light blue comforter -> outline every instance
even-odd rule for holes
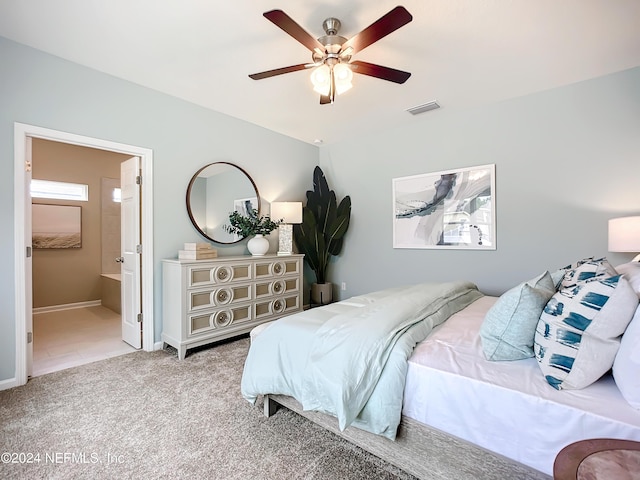
[[[400,421],[407,361],[417,343],[423,340],[435,327],[482,295],[472,283],[465,282],[423,284],[380,291],[286,317],[272,323],[253,339],[245,364],[241,387],[243,396],[252,403],[256,401],[258,395],[277,394],[292,396],[300,402],[305,410],[314,410],[336,415],[341,431],[350,425],[394,439]]]

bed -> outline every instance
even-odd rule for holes
[[[384,374],[374,378],[373,413],[368,411],[367,402],[354,418],[344,414],[345,407],[334,407],[344,399],[345,389],[338,389],[331,402],[309,403],[309,395],[290,383],[289,372],[274,373],[270,355],[278,363],[288,363],[301,371],[303,377],[316,368],[308,368],[308,360],[317,347],[306,342],[322,328],[334,333],[338,331],[332,323],[335,319],[356,317],[365,322],[371,310],[385,310],[383,305],[407,289],[391,289],[310,310],[258,328],[254,331],[242,383],[243,396],[254,403],[259,395],[264,397],[265,414],[271,415],[278,404],[294,410],[419,478],[427,478],[440,468],[437,462],[454,461],[464,471],[478,461],[487,462],[486,451],[492,452],[493,470],[500,479],[502,469],[521,478],[548,478],[552,473],[555,456],[565,445],[588,438],[612,438],[640,441],[640,411],[621,392],[611,371],[584,388],[553,388],[550,376],[541,374],[541,359],[535,356],[514,361],[489,361],[483,347],[481,334],[485,320],[501,299],[476,293],[463,281],[464,301],[451,305],[442,300],[435,310],[447,310],[442,319],[430,321],[427,329],[415,327],[423,321],[401,322],[402,335],[391,336],[396,347],[384,358],[397,370],[401,370],[401,386],[397,387],[398,379],[388,382]],[[395,384],[401,394],[397,425],[385,417],[384,421],[375,420],[375,410],[387,401],[374,392],[379,388],[386,389]],[[626,307],[623,332],[633,317],[636,330],[640,331],[640,315],[636,295],[634,307]],[[594,278],[609,287],[616,270],[603,270],[589,275],[592,287]],[[331,364],[327,380],[343,378],[344,372]],[[561,278],[579,267],[583,261],[563,270]],[[332,352],[335,344],[322,342],[324,352]],[[298,350],[301,356],[288,357],[290,350]],[[575,277],[570,277],[574,284],[565,287],[575,293]],[[417,331],[408,340],[404,333]],[[637,338],[627,342],[636,345]],[[385,351],[389,344],[382,341]],[[257,363],[261,367],[252,373]]]

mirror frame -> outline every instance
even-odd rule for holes
[[[191,222],[198,232],[206,238],[216,243],[229,245],[238,243],[246,238],[246,236],[234,241],[228,242],[217,240],[205,233],[201,227],[196,221],[192,212],[190,200],[192,187],[201,172],[207,168],[214,165],[227,165],[235,168],[248,179],[255,191],[257,200],[257,208],[259,212],[261,209],[261,198],[257,186],[252,178],[244,169],[237,165],[229,162],[219,161],[221,162],[213,162],[206,165],[199,169],[192,177],[187,187],[186,198],[187,211]]]

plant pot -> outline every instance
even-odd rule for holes
[[[331,303],[332,301],[333,284],[329,282],[320,284],[314,282],[311,286],[311,299],[312,303],[322,305]]]
[[[268,239],[261,234],[257,234],[249,240],[247,244],[247,247],[252,256],[262,256],[266,254],[269,249],[269,243]]]

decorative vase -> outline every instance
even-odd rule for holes
[[[313,283],[311,286],[311,300],[314,304],[323,305],[331,303],[332,301],[333,284],[328,282],[323,284]]]
[[[269,243],[268,239],[261,234],[257,234],[249,240],[247,244],[247,247],[252,256],[262,256],[266,254],[269,249]]]

